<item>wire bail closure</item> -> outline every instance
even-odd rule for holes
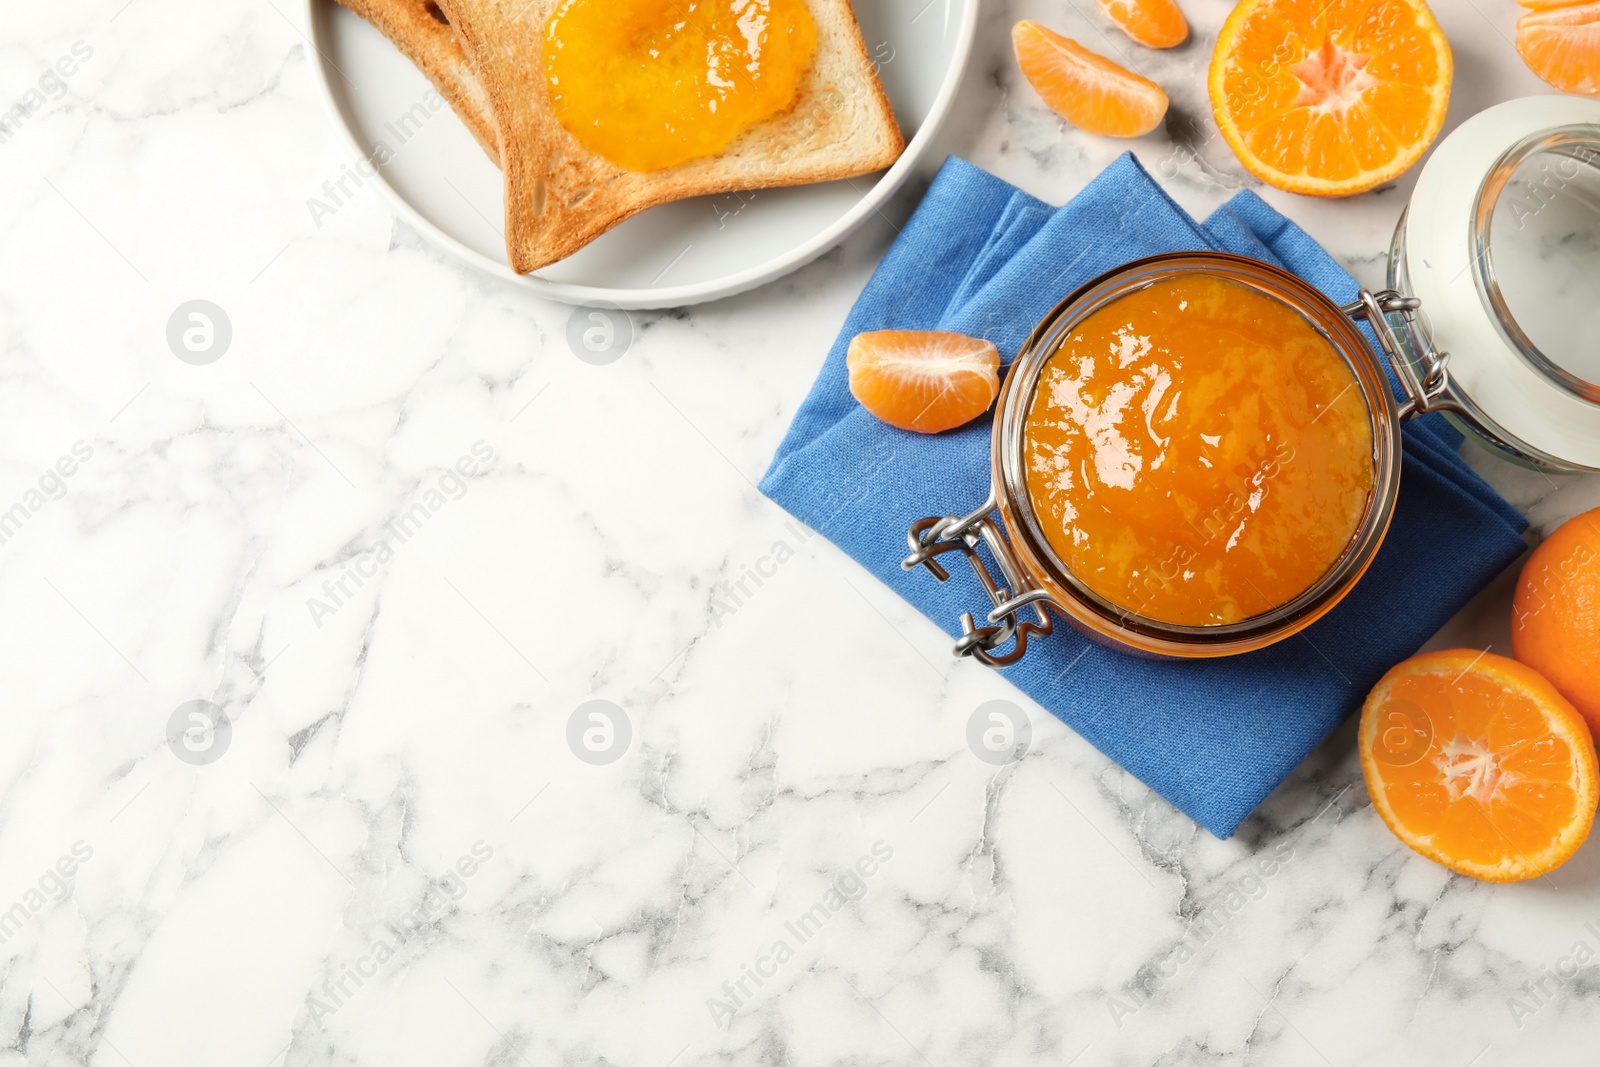
[[[950,576],[937,557],[953,550],[963,553],[993,605],[985,620],[990,625],[978,626],[971,611],[961,614],[962,637],[952,646],[955,657],[971,657],[992,668],[1004,668],[1025,656],[1029,635],[1051,633],[1052,621],[1042,604],[1050,600],[1049,592],[1035,587],[1023,572],[998,522],[992,516],[998,505],[992,492],[988,501],[966,517],[931,517],[918,520],[908,531],[909,554],[900,564],[905,571],[922,565],[942,583]],[[980,543],[986,546],[997,565],[1006,584],[998,583],[977,551]],[[995,650],[1013,641],[1012,649],[1001,654]],[[1031,617],[1023,617],[1031,608]]]
[[[1453,409],[1458,406],[1446,395],[1450,382],[1447,367],[1448,353],[1437,351],[1417,315],[1422,302],[1392,289],[1373,292],[1363,287],[1355,300],[1339,309],[1354,321],[1365,321],[1371,328],[1406,397],[1397,407],[1398,418],[1404,419],[1437,410]]]

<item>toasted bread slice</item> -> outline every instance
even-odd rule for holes
[[[500,156],[499,138],[488,94],[473,70],[444,12],[431,0],[338,0],[345,6],[376,27],[415,64],[443,96],[491,158],[498,164]]]
[[[801,80],[794,106],[745,130],[718,154],[650,172],[629,171],[589,151],[565,130],[553,114],[543,68],[545,24],[560,0],[438,0],[488,94],[501,138],[501,159],[505,175],[506,235],[510,264],[523,274],[568,256],[625,219],[658,204],[697,195],[834,180],[885,169],[899,157],[905,143],[863,41],[849,0],[806,0],[818,32],[814,55]]]

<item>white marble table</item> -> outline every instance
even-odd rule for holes
[[[72,69],[0,144],[0,510],[12,517],[0,547],[0,1062],[170,1067],[317,1065],[1071,1064],[1470,1065],[1591,1062],[1600,1014],[1600,844],[1537,883],[1497,888],[1456,877],[1402,849],[1370,810],[1346,729],[1329,742],[1229,842],[1211,839],[991,672],[947,658],[945,636],[752,489],[845,313],[892,234],[876,221],[819,263],[757,293],[683,312],[634,314],[632,347],[609,366],[576,359],[565,340],[569,312],[472,273],[421,242],[368,189],[318,230],[304,204],[346,161],[313,93],[305,40],[288,1],[91,0],[8,7],[0,70],[7,108],[81,41]],[[946,145],[1050,200],[1065,200],[1123,147],[1065,129],[1020,81],[1009,54],[1009,23],[1028,15],[1102,45],[1087,0],[991,6]],[[1173,92],[1174,123],[1133,146],[1187,208],[1203,212],[1249,182],[1210,129],[1201,75],[1226,2],[1185,0],[1197,39],[1144,65]],[[1452,123],[1494,101],[1541,90],[1511,49],[1511,0],[1438,0],[1458,61]],[[1407,181],[1347,203],[1266,194],[1371,283],[1410,185]],[[1596,479],[1547,480],[1483,456],[1473,462],[1543,530],[1600,500]],[[1016,700],[1033,719],[1026,758],[997,769],[967,750],[968,717],[988,699]],[[226,310],[232,342],[207,366],[179,361],[165,339],[173,310],[200,297]],[[1505,647],[1509,576],[1488,589],[1440,641]],[[622,708],[609,764],[575,758],[568,723],[592,699]],[[231,722],[226,742],[199,753],[164,741],[191,701],[212,701]]]

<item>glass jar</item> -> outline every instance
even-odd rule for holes
[[[1471,439],[1521,464],[1551,471],[1600,471],[1600,100],[1542,95],[1511,101],[1488,109],[1467,120],[1434,149],[1397,228],[1389,253],[1389,286],[1420,301],[1426,320],[1424,335],[1435,348],[1451,353],[1449,383],[1439,399],[1449,418]]]
[[[964,554],[993,602],[983,626],[966,612],[955,651],[992,666],[1004,666],[1024,656],[1029,636],[1050,632],[1053,611],[1090,637],[1126,651],[1161,657],[1215,657],[1257,649],[1299,632],[1336,605],[1367,569],[1389,528],[1400,484],[1400,419],[1432,408],[1447,385],[1442,361],[1416,336],[1415,303],[1392,291],[1362,291],[1358,300],[1342,308],[1297,276],[1257,260],[1220,253],[1173,253],[1135,261],[1094,280],[1069,296],[1038,326],[1009,371],[997,403],[992,440],[991,498],[967,516],[922,519],[909,529],[906,570],[923,565],[942,581],[949,576],[937,558],[953,550]],[[1239,621],[1206,625],[1182,625],[1144,615],[1108,600],[1079,578],[1050,545],[1028,490],[1025,468],[1027,418],[1041,375],[1053,355],[1091,314],[1137,289],[1192,274],[1237,283],[1287,306],[1315,329],[1346,364],[1359,390],[1371,433],[1372,486],[1353,534],[1321,578],[1287,602]],[[1397,402],[1384,363],[1393,367],[1407,396]],[[1001,573],[997,580],[977,552],[983,543]],[[1370,325],[1383,353],[1375,352],[1358,326]]]

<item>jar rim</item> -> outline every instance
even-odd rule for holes
[[[1112,643],[1159,655],[1204,656],[1229,655],[1271,644],[1308,626],[1338,602],[1371,563],[1392,519],[1400,477],[1399,414],[1385,368],[1357,326],[1336,303],[1301,278],[1262,261],[1220,252],[1177,252],[1142,258],[1099,276],[1067,296],[1038,324],[1009,370],[995,418],[992,451],[995,496],[1015,551],[1032,577],[1051,593],[1051,603],[1081,630]],[[1059,557],[1045,534],[1025,479],[1026,418],[1043,369],[1070,334],[1089,314],[1152,283],[1186,275],[1202,275],[1239,283],[1291,307],[1316,329],[1345,361],[1361,390],[1373,434],[1373,485],[1360,521],[1341,554],[1315,583],[1283,605],[1234,622],[1203,625],[1171,623],[1129,610],[1096,593]]]

